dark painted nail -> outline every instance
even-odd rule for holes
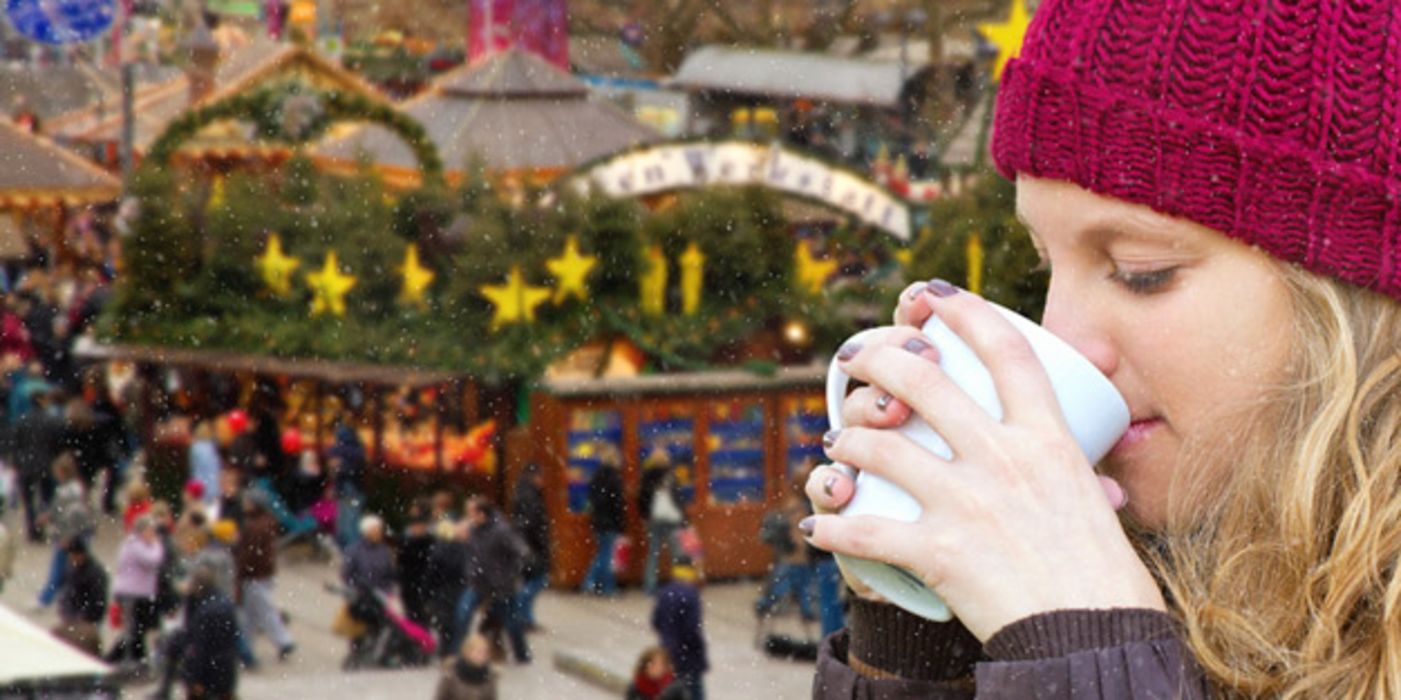
[[[860,343],[849,342],[841,346],[837,353],[837,359],[844,362],[850,360],[861,350],[862,346]]]
[[[876,408],[881,411],[887,410],[894,398],[890,393],[884,393],[878,397],[875,403]]]
[[[952,284],[942,279],[933,279],[926,285],[926,289],[931,293],[938,297],[942,298],[952,296],[959,292],[959,288]]]
[[[825,449],[830,449],[833,447],[841,433],[841,430],[831,430],[824,434],[822,440]]]
[[[920,338],[911,338],[902,344],[902,348],[915,355],[921,355],[934,349],[932,344],[925,340]]]
[[[925,289],[927,285],[913,284],[904,295],[907,300],[913,300],[917,298],[921,292]]]
[[[834,494],[834,488],[838,481],[837,476],[831,476],[825,480],[822,487],[824,494],[831,498]]]
[[[815,528],[815,516],[807,516],[798,523],[798,528],[804,537],[811,537]]]

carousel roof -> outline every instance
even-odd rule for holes
[[[214,89],[196,104],[200,106],[249,90],[289,73],[312,74],[308,81],[317,86],[355,92],[379,100],[383,99],[376,89],[357,76],[311,50],[302,46],[260,37],[231,52],[219,62],[215,72]],[[137,151],[143,151],[153,143],[170,123],[190,109],[188,75],[182,75],[140,91],[134,97],[135,128],[134,143]],[[48,126],[51,132],[73,141],[100,142],[119,141],[121,136],[121,115],[109,106],[105,109],[92,106],[56,119]]]
[[[427,91],[401,104],[399,109],[422,124],[437,147],[448,172],[461,171],[475,153],[490,167],[497,170],[564,170],[628,147],[661,140],[660,134],[609,103],[591,100],[585,84],[533,54],[514,48],[440,76]],[[418,166],[411,150],[393,133],[376,125],[366,125],[344,135],[330,137],[316,151],[323,160],[353,162],[364,156],[377,166],[416,171]]]
[[[707,46],[690,53],[668,85],[688,91],[781,98],[810,98],[845,104],[867,105],[890,108],[896,107],[909,77],[927,66],[927,61],[912,61],[904,69],[897,61],[880,61],[838,57],[805,52]]]
[[[43,137],[22,130],[7,119],[0,118],[0,208],[37,202],[59,202],[69,204],[95,203],[115,200],[121,193],[121,182],[98,167]]]

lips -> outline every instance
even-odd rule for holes
[[[1153,432],[1164,423],[1160,417],[1147,417],[1133,420],[1110,454],[1120,455],[1145,441]]]

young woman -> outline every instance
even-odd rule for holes
[[[1124,3],[1044,0],[1020,54],[1002,75],[992,149],[1000,172],[1017,180],[1017,208],[1052,275],[1043,323],[1093,361],[1125,396],[1134,422],[1103,464],[1088,465],[1067,433],[1043,372],[1021,337],[980,299],[941,281],[913,286],[900,300],[895,327],[876,342],[838,352],[846,371],[869,384],[845,403],[846,429],[828,439],[830,458],[890,478],[918,498],[925,512],[917,523],[820,515],[802,524],[817,547],[906,566],[945,598],[958,620],[938,625],[868,599],[854,604],[848,630],[827,640],[814,689],[818,697],[1184,697],[1401,698],[1401,239],[1401,4],[1387,2]],[[1001,424],[986,417],[942,375],[916,328],[933,313],[949,324],[989,365],[1008,415]],[[818,511],[828,514],[850,500],[854,482],[831,468],[816,469],[806,488]],[[949,440],[956,456],[943,461],[890,431],[914,412]]]

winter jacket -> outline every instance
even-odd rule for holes
[[[660,638],[662,647],[666,650],[678,675],[697,674],[703,673],[709,669],[706,644],[703,631],[702,608],[699,589],[693,584],[680,581],[673,581],[657,591],[651,623]]]
[[[861,601],[853,604],[849,628],[828,637],[820,648],[812,697],[822,700],[903,700],[911,697],[944,700],[1045,698],[1049,700],[1109,700],[1168,699],[1194,700],[1211,696],[1203,675],[1184,644],[1177,624],[1167,613],[1145,610],[1067,610],[1036,615],[1006,626],[980,647],[974,637],[958,622],[932,623],[890,606]],[[895,677],[877,680],[858,674],[851,666],[852,658]]]
[[[13,437],[15,462],[19,473],[22,477],[31,479],[40,478],[47,474],[54,459],[63,433],[63,420],[45,410],[33,409],[24,414],[16,424]]]
[[[264,511],[246,517],[233,552],[236,565],[237,579],[240,585],[246,581],[257,581],[271,579],[276,573],[277,535],[277,523],[271,515]],[[239,600],[242,595],[236,595],[234,599]]]
[[[550,519],[541,489],[527,478],[518,481],[512,505],[512,517],[516,530],[524,539],[530,550],[530,554],[523,566],[522,576],[527,579],[547,574],[551,566],[551,528]]]
[[[333,486],[338,497],[349,497],[364,493],[365,488],[364,483],[367,459],[364,448],[354,430],[347,426],[341,425],[336,428],[334,445],[327,451],[328,460],[336,460]]]
[[[188,686],[201,686],[206,694],[214,696],[231,695],[237,684],[238,644],[239,631],[234,604],[221,592],[210,590],[191,599],[187,606],[187,639],[182,667],[182,678]]]
[[[618,468],[599,466],[588,485],[588,503],[592,526],[595,534],[606,533],[621,533],[625,526],[625,508],[622,480]]]
[[[383,542],[373,543],[363,539],[353,544],[346,550],[342,570],[342,579],[346,586],[352,589],[366,588],[387,593],[393,590],[397,581],[397,575],[391,551]]]
[[[639,516],[650,523],[653,519],[653,507],[655,500],[662,489],[665,488],[683,521],[684,519],[684,504],[679,486],[674,477],[671,467],[652,467],[644,470],[639,488],[637,504]],[[678,524],[682,521],[672,521]]]
[[[101,624],[106,613],[108,592],[108,576],[101,566],[91,559],[87,559],[81,566],[71,569],[67,574],[61,594],[59,605],[60,618],[65,621],[80,621],[96,624]]]
[[[215,441],[208,439],[199,439],[192,442],[188,456],[190,477],[204,485],[204,499],[205,504],[213,505],[219,498],[219,474],[222,464]]]
[[[134,533],[124,539],[119,549],[113,589],[113,595],[155,600],[159,571],[164,555],[163,547],[158,539],[149,543]]]
[[[92,532],[95,526],[94,518],[88,505],[80,481],[70,480],[56,489],[53,501],[48,509],[49,519],[49,534],[53,542],[61,546],[76,537],[84,536]]]
[[[467,585],[467,574],[471,552],[467,543],[460,540],[439,540],[432,545],[429,554],[428,576],[429,580],[430,602],[435,615],[448,620],[452,619],[457,603]]]
[[[472,556],[468,576],[469,584],[484,601],[508,600],[515,592],[519,583],[525,546],[523,541],[503,518],[493,518],[474,529],[469,540]]]
[[[234,595],[236,572],[236,567],[232,552],[227,546],[221,543],[212,541],[197,552],[188,569],[192,575],[199,571],[205,571],[211,576],[215,587],[219,592],[232,599]]]

